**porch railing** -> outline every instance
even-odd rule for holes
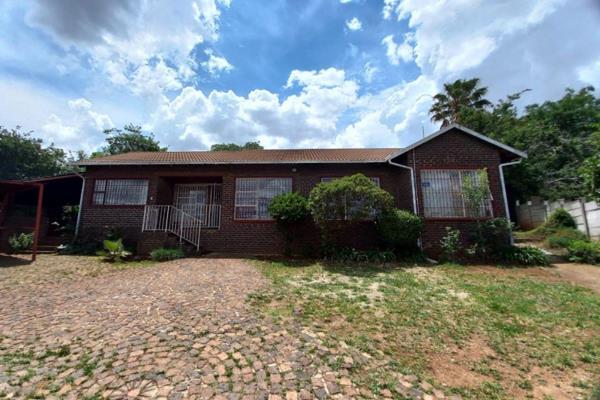
[[[180,242],[184,240],[189,243],[196,246],[197,251],[200,246],[201,230],[203,225],[201,220],[191,215],[172,205],[146,205],[144,211],[144,216],[143,220],[142,231],[162,231],[171,233],[178,237]]]

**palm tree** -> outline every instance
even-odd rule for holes
[[[466,80],[459,79],[451,83],[444,84],[444,93],[439,93],[433,97],[434,103],[429,110],[432,122],[442,122],[442,127],[446,127],[452,123],[460,123],[460,113],[464,108],[483,109],[491,105],[491,103],[483,97],[487,94],[487,87],[479,87],[480,80],[477,78]]]

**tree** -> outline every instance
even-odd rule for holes
[[[316,225],[320,228],[324,242],[329,243],[333,237],[333,232],[351,223],[377,218],[382,213],[392,208],[394,203],[392,195],[378,186],[369,178],[362,174],[356,174],[327,182],[323,182],[314,187],[309,194],[308,206]]]
[[[452,123],[461,123],[461,113],[464,108],[475,109],[484,109],[492,104],[484,98],[487,93],[487,87],[479,87],[480,80],[477,78],[466,80],[459,79],[451,83],[444,84],[444,93],[438,93],[433,97],[434,102],[429,111],[432,121],[442,123],[442,127],[446,127]]]
[[[582,180],[584,193],[587,197],[595,199],[600,199],[600,123],[596,126],[598,130],[593,134],[593,142],[595,149],[594,153],[584,161],[579,171],[580,176]]]
[[[277,223],[278,228],[282,231],[285,236],[285,254],[289,256],[292,251],[292,244],[293,240],[296,235],[296,229],[299,223],[307,217],[309,213],[307,199],[300,194],[295,192],[291,192],[278,195],[274,197],[269,205],[268,210],[270,215]]]
[[[259,144],[261,143],[254,141],[256,142],[247,142],[243,145],[239,145],[234,143],[228,143],[212,144],[210,151],[230,151],[253,150],[261,150],[265,148]]]
[[[128,124],[122,129],[113,128],[104,130],[106,138],[107,145],[102,148],[100,152],[95,152],[90,156],[94,158],[107,155],[113,155],[137,151],[151,152],[166,151],[167,147],[161,147],[160,143],[154,139],[154,133],[143,134],[141,126],[137,126],[132,124]]]
[[[65,158],[65,152],[61,149],[54,147],[52,143],[48,146],[44,147],[42,139],[31,137],[32,132],[23,132],[19,126],[14,129],[6,129],[0,125],[0,158],[2,165],[0,169],[0,179],[29,179],[37,177],[55,175],[66,171],[67,169]]]
[[[509,193],[516,199],[526,200],[532,196],[541,196],[550,200],[561,198],[577,198],[589,193],[584,184],[585,178],[581,171],[582,160],[586,160],[598,153],[598,145],[594,140],[593,135],[600,121],[600,99],[595,96],[593,87],[585,87],[577,91],[567,88],[564,96],[559,100],[527,105],[520,116],[514,103],[526,90],[509,96],[488,109],[477,109],[463,108],[461,115],[461,123],[466,126],[518,149],[526,150],[529,156],[519,164],[506,170],[506,180]],[[588,164],[594,164],[592,159]]]

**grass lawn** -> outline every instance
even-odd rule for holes
[[[261,311],[277,319],[297,319],[324,333],[331,342],[342,341],[385,363],[385,367],[368,373],[358,370],[353,373],[376,393],[383,388],[394,388],[393,373],[414,374],[447,392],[460,394],[465,398],[491,399],[518,398],[551,399],[600,396],[598,384],[600,380],[600,296],[587,289],[574,286],[539,268],[523,269],[505,269],[492,267],[428,266],[409,265],[389,267],[332,265],[308,262],[262,262],[257,263],[273,284],[271,289],[251,296],[252,303]]]

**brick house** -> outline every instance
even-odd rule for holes
[[[295,191],[307,196],[312,188],[320,182],[361,172],[394,196],[397,207],[415,212],[424,219],[423,248],[430,254],[435,255],[446,225],[465,229],[475,218],[505,217],[508,211],[503,181],[503,166],[518,163],[526,154],[459,125],[453,124],[405,148],[348,149],[247,150],[232,152],[165,152],[129,153],[82,161],[78,164],[86,169],[79,225],[80,234],[100,236],[106,228],[118,228],[125,239],[137,243],[138,252],[144,254],[154,248],[183,241],[208,251],[254,254],[276,254],[282,251],[284,244],[283,237],[268,214],[267,207],[271,198],[280,193]],[[461,193],[461,182],[466,176],[486,167],[490,184],[491,198],[479,209],[469,210]],[[365,248],[375,244],[374,223],[366,222],[354,227],[344,238],[344,244]],[[310,222],[301,228],[302,243],[307,246],[318,244],[318,230]]]

